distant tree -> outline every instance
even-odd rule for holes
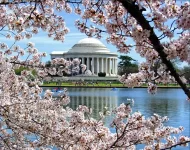
[[[47,61],[45,64],[46,67],[51,67],[51,61]]]
[[[190,82],[190,66],[184,66],[181,71],[183,76],[185,77],[189,84]]]
[[[121,75],[125,74],[134,73],[138,72],[138,68],[137,61],[131,57],[126,55],[124,55],[126,56],[122,55],[118,58],[121,60],[118,65],[118,74]]]
[[[0,42],[0,109],[0,149],[7,150],[63,149],[82,150],[90,149],[105,150],[110,150],[123,149],[132,150],[137,149],[136,145],[142,145],[144,150],[158,149],[170,149],[180,145],[185,147],[190,140],[190,137],[180,136],[173,136],[174,133],[181,134],[183,127],[175,128],[162,124],[169,119],[155,114],[148,118],[139,112],[133,112],[129,104],[122,104],[111,112],[114,117],[110,124],[114,130],[114,134],[108,127],[104,126],[104,120],[106,112],[100,112],[98,120],[91,118],[92,111],[88,107],[79,105],[75,111],[67,106],[70,100],[66,90],[55,99],[51,90],[44,91],[42,96],[42,89],[38,85],[42,78],[46,78],[51,79],[49,75],[56,75],[63,76],[64,71],[69,74],[79,73],[80,60],[76,59],[68,62],[61,58],[57,58],[51,62],[55,67],[45,68],[41,62],[42,58],[47,54],[43,52],[38,52],[33,43],[29,42],[26,47],[22,48],[17,44],[17,41],[21,42],[27,40],[42,31],[46,31],[47,35],[55,40],[64,41],[69,30],[66,26],[65,19],[65,12],[68,13],[74,12],[80,15],[81,20],[76,20],[75,24],[82,33],[86,33],[89,37],[94,36],[98,38],[104,37],[110,43],[116,46],[119,52],[126,53],[133,49],[146,59],[146,62],[139,65],[139,73],[129,75],[127,79],[125,75],[120,78],[120,81],[129,87],[139,86],[144,81],[148,82],[148,93],[156,94],[157,88],[153,81],[165,83],[173,76],[190,100],[190,91],[177,72],[170,60],[180,57],[180,61],[190,63],[189,41],[190,37],[189,29],[190,29],[189,19],[190,9],[190,3],[187,1],[180,4],[177,0],[0,0],[0,35],[6,42]],[[36,69],[38,77],[32,82],[33,86],[29,87],[27,83],[32,71],[23,70],[19,76],[15,74],[14,69],[20,65]],[[157,75],[149,68],[155,64],[158,58],[163,64],[157,70]],[[26,51],[27,54],[26,60],[21,60]],[[9,45],[11,36],[15,43]],[[130,39],[134,40],[134,45],[131,45]],[[92,26],[88,21],[92,21]],[[87,69],[83,66],[83,70]]]
[[[19,68],[14,70],[16,75],[21,75],[21,72],[24,70],[28,70],[29,71],[30,70],[32,74],[34,76],[37,74],[35,70],[30,69],[28,67],[20,66]],[[31,70],[32,70],[33,71],[31,71]]]

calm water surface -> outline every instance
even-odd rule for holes
[[[92,116],[97,119],[99,118],[99,112],[104,110],[104,107],[108,107],[110,111],[111,110],[116,107],[122,103],[126,103],[128,98],[136,100],[133,108],[133,112],[140,111],[144,116],[149,117],[155,113],[156,113],[162,116],[168,116],[169,120],[166,125],[177,127],[182,126],[186,129],[183,133],[183,135],[190,136],[190,102],[186,101],[186,96],[181,89],[162,88],[158,89],[157,94],[153,95],[148,94],[146,88],[137,88],[133,89],[125,88],[118,88],[114,91],[110,88],[68,88],[69,94],[71,100],[70,107],[74,109],[79,105],[85,105],[89,107],[93,108],[93,112]],[[108,127],[111,121],[111,117],[107,117],[105,120],[105,123]],[[180,149],[190,150],[190,147],[182,148],[183,147],[178,147],[173,150],[182,150]]]

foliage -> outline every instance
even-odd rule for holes
[[[128,75],[130,73],[137,73],[138,71],[138,66],[136,62],[137,61],[132,58],[128,56],[121,55],[119,58],[121,60],[118,65],[119,69],[118,67],[118,74],[121,75],[125,74]]]
[[[21,72],[24,70],[31,70],[27,67],[21,66],[19,68],[14,70],[16,75],[21,75]],[[35,75],[37,74],[35,70],[32,70],[31,72],[33,76],[37,76]]]
[[[45,63],[45,67],[51,67],[51,61],[48,61]]]
[[[190,66],[184,66],[181,71],[183,75],[186,79],[188,82],[189,84],[190,82]]]
[[[122,104],[117,108],[111,112],[105,111],[100,113],[100,119],[98,120],[91,118],[91,110],[85,106],[80,106],[75,110],[70,109],[72,108],[65,107],[69,102],[69,98],[66,89],[61,93],[60,97],[53,98],[53,94],[50,90],[46,90],[42,99],[40,96],[42,89],[37,85],[30,87],[26,84],[28,73],[26,70],[21,73],[22,78],[16,75],[14,71],[9,67],[13,66],[1,56],[2,63],[1,64],[1,82],[4,83],[1,93],[2,100],[1,101],[1,136],[2,140],[0,142],[1,147],[8,149],[34,149],[39,148],[47,149],[51,146],[61,149],[85,149],[89,148],[94,149],[113,149],[117,148],[134,149],[136,144],[146,144],[145,149],[148,149],[152,147],[152,141],[155,146],[159,146],[160,148],[175,145],[177,141],[174,137],[168,135],[175,133],[180,133],[183,131],[183,127],[176,128],[163,126],[163,122],[167,121],[167,117],[161,117],[155,113],[151,118],[146,118],[139,112],[132,113],[131,105],[133,105],[133,100],[129,100],[127,104]],[[114,113],[115,117],[111,123],[111,126],[116,128],[116,133],[111,133],[109,128],[105,127],[103,123],[104,116],[110,113]],[[190,140],[188,137],[180,136],[179,142],[185,143]],[[165,144],[154,140],[155,138],[159,141],[166,136],[168,140]]]
[[[189,29],[190,25],[187,17],[190,11],[190,2],[184,2],[180,4],[175,1],[162,0],[158,1],[136,0],[83,0],[79,1],[75,0],[34,0],[9,0],[0,0],[0,35],[8,39],[12,37],[15,41],[11,46],[4,43],[0,43],[0,126],[0,145],[1,149],[54,149],[52,148],[81,150],[92,149],[136,149],[136,145],[141,144],[145,145],[144,150],[155,149],[168,149],[180,145],[185,146],[190,141],[189,137],[182,136],[174,137],[173,134],[177,134],[183,132],[183,127],[176,128],[172,127],[164,126],[163,122],[167,121],[167,117],[162,117],[156,114],[149,118],[145,118],[140,112],[132,112],[130,104],[122,104],[112,112],[106,111],[100,114],[100,120],[91,119],[91,109],[84,106],[79,106],[76,110],[66,107],[69,102],[68,94],[66,88],[62,94],[54,99],[53,94],[50,90],[46,90],[42,97],[42,90],[39,86],[41,79],[48,81],[55,75],[63,76],[64,72],[68,74],[78,73],[81,66],[84,73],[86,66],[80,64],[79,60],[75,59],[71,62],[62,58],[58,58],[51,61],[51,67],[46,67],[42,60],[46,53],[38,52],[33,43],[29,42],[25,48],[20,47],[16,42],[26,39],[30,39],[33,35],[38,34],[41,29],[47,32],[48,36],[56,40],[63,42],[66,34],[70,31],[65,24],[64,19],[58,11],[71,13],[73,8],[76,14],[79,14],[82,19],[75,22],[78,29],[89,36],[94,36],[100,38],[105,35],[108,41],[117,47],[121,53],[128,53],[133,47],[141,56],[146,58],[146,62],[140,64],[138,73],[125,75],[119,79],[129,87],[137,86],[148,81],[148,92],[153,93],[157,92],[156,83],[162,82],[167,84],[173,80],[179,83],[186,95],[190,98],[190,92],[183,80],[176,71],[170,60],[177,58],[185,62],[190,63],[190,54],[189,50],[190,36]],[[115,116],[110,125],[115,128],[116,133],[111,133],[108,127],[103,126],[103,118],[111,112]],[[21,65],[30,69],[21,71],[21,75],[16,75],[14,69],[18,69]],[[35,69],[38,77],[30,81],[31,69]],[[163,62],[156,71],[149,68],[159,61]],[[99,26],[98,27],[90,26],[88,21]],[[27,56],[25,60],[20,59],[26,52]],[[132,38],[135,44],[127,43]],[[177,33],[181,36],[173,38]]]
[[[133,66],[137,64],[133,63],[137,60],[135,60],[131,57],[126,55],[127,56],[122,55],[118,57],[120,58],[118,59],[122,59],[121,60],[119,63],[119,67],[126,66]]]

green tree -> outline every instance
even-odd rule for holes
[[[129,56],[125,55],[120,55],[122,56],[119,56],[120,61],[121,60],[118,65],[118,74],[120,75],[132,73],[138,72],[138,68],[137,61]]]
[[[185,66],[181,69],[183,70],[181,71],[183,76],[187,79],[188,83],[190,83],[190,66]]]
[[[22,66],[17,69],[15,69],[15,74],[17,75],[21,75],[21,72],[24,70],[32,70],[27,67]],[[37,74],[35,70],[33,69],[31,72],[33,76],[37,76],[35,75]]]
[[[45,63],[45,67],[51,67],[51,61],[48,61]]]

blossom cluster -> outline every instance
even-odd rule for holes
[[[73,1],[57,0],[53,1],[49,0],[41,2],[34,2],[28,3],[27,0],[25,5],[13,0],[14,1],[6,6],[2,4],[0,8],[1,16],[0,26],[2,27],[6,26],[9,30],[4,30],[9,32],[4,35],[7,38],[11,38],[12,35],[16,41],[26,38],[31,38],[33,34],[37,34],[41,29],[47,32],[49,37],[53,37],[56,40],[64,41],[65,36],[69,31],[62,17],[56,14],[56,11],[64,11],[68,13],[74,12],[79,15],[83,19],[75,21],[75,24],[79,30],[89,36],[94,36],[100,39],[104,33],[107,32],[107,41],[118,48],[119,52],[128,53],[134,47],[128,42],[132,39],[137,44],[134,44],[136,52],[140,54],[141,56],[146,58],[146,61],[153,65],[155,61],[159,56],[158,52],[154,48],[152,44],[149,40],[150,30],[143,29],[139,24],[135,18],[131,16],[129,12],[125,9],[120,1],[100,1],[96,2],[92,0],[82,0],[80,6],[80,2]],[[189,11],[189,2],[182,2],[179,4],[175,1],[154,1],[138,0],[133,2],[142,12],[145,18],[154,24],[154,30],[162,33],[160,40],[163,37],[171,39],[171,44],[164,49],[168,59],[172,59],[179,58],[183,61],[189,62],[190,58],[189,53],[188,39],[189,35],[188,31],[189,25],[188,17]],[[31,65],[37,64],[41,58],[38,54],[34,55],[34,61],[30,62]],[[173,37],[177,32],[183,33],[178,40],[172,40]],[[2,44],[1,47],[6,49],[5,53],[11,55],[12,51]],[[28,48],[28,52],[32,53],[36,53],[38,49],[32,48]],[[170,27],[165,23],[170,19],[173,21]],[[106,29],[104,30],[96,27],[96,25],[101,25]],[[90,20],[93,24],[88,27],[88,20]],[[77,72],[80,68],[75,67],[73,71]],[[13,56],[12,59],[14,62],[17,58],[17,56]],[[24,50],[20,50],[20,55],[24,54]],[[69,3],[72,3],[73,7],[71,7]],[[15,11],[9,11],[10,9]],[[62,75],[61,72],[58,74]]]
[[[78,73],[81,67],[83,72],[87,69],[85,65],[80,65],[80,60],[76,59],[69,61],[62,58],[58,58],[51,61],[51,67],[46,67],[42,60],[46,53],[39,53],[33,43],[28,43],[26,48],[22,48],[14,43],[11,47],[1,41],[0,46],[0,137],[0,145],[1,149],[29,149],[33,150],[38,149],[66,149],[83,150],[90,149],[94,150],[121,149],[125,149],[134,150],[138,144],[145,144],[144,150],[169,148],[179,145],[185,146],[190,142],[190,138],[184,136],[174,137],[173,134],[181,134],[183,127],[176,128],[163,125],[168,120],[167,117],[162,117],[156,114],[149,118],[145,118],[140,112],[132,112],[131,104],[122,104],[111,112],[100,113],[100,119],[97,120],[91,117],[92,109],[85,106],[79,106],[75,111],[67,106],[70,100],[66,88],[58,97],[54,97],[52,90],[44,90],[38,86],[42,79],[51,79],[50,77],[56,75],[63,76],[64,71],[66,74]],[[152,31],[144,29],[140,26],[138,22],[122,5],[122,1],[110,0],[100,0],[96,1],[92,0],[73,1],[59,0],[30,1],[12,0],[11,2],[6,0],[0,0],[0,31],[2,36],[8,39],[14,38],[15,42],[25,39],[30,39],[33,35],[37,34],[42,30],[47,32],[48,36],[55,40],[64,41],[66,35],[69,31],[62,16],[58,15],[57,11],[63,11],[67,13],[71,13],[74,6],[74,12],[81,16],[82,20],[77,20],[76,25],[79,30],[89,36],[95,36],[100,39],[103,33],[108,33],[107,41],[116,46],[120,52],[128,52],[134,47],[126,42],[132,39],[136,44],[136,51],[142,56],[146,58],[147,62],[143,63],[139,66],[139,73],[133,74],[129,74],[127,79],[124,74],[119,80],[131,87],[138,86],[145,82],[149,82],[148,92],[155,94],[157,89],[154,83],[159,82],[169,83],[172,79],[167,67],[163,65],[159,65],[156,71],[150,67],[160,59],[158,54],[149,39],[151,35]],[[150,20],[154,26],[154,30],[161,31],[160,41],[164,37],[169,38],[171,42],[164,45],[164,51],[167,55],[168,60],[178,57],[183,61],[189,62],[189,30],[189,20],[185,17],[189,17],[189,1],[178,6],[175,0],[156,1],[138,0],[133,0],[134,5],[141,11],[145,18]],[[104,125],[104,116],[111,113],[115,116],[110,123],[116,132],[112,133],[109,128]],[[16,75],[14,69],[24,65],[27,69],[22,71],[20,75]],[[93,24],[103,26],[105,31],[94,26],[88,27],[88,20],[91,20]],[[172,39],[178,28],[180,28],[181,35],[178,40]],[[173,21],[170,27],[165,24],[169,18]],[[20,60],[20,56],[24,56],[27,51],[28,55],[25,60]],[[33,79],[31,71],[35,69],[37,76]],[[72,8],[69,3],[73,3]],[[92,73],[87,70],[87,74]],[[150,13],[146,14],[149,9]]]
[[[79,8],[81,13],[78,13],[82,19],[77,21],[76,26],[81,32],[85,33],[89,36],[94,36],[100,38],[107,35],[107,42],[112,44],[116,46],[119,52],[123,53],[127,53],[135,47],[136,52],[146,59],[146,62],[149,63],[149,67],[154,66],[158,59],[161,59],[155,45],[150,41],[151,36],[149,35],[155,33],[163,46],[163,50],[166,55],[167,59],[170,60],[178,58],[182,61],[189,63],[190,58],[189,54],[189,21],[188,19],[190,7],[190,3],[181,1],[180,4],[173,0],[169,1],[168,0],[162,1],[155,1],[137,0],[133,1],[135,8],[137,8],[141,11],[143,16],[151,26],[149,30],[139,24],[135,17],[132,16],[128,11],[122,4],[127,3],[123,1],[100,1],[96,3],[92,0],[89,0],[84,2],[85,9]],[[147,72],[141,72],[137,74],[130,74],[126,83],[130,88],[137,85],[141,85],[142,80],[146,80],[150,81],[154,80],[152,74],[147,76]],[[159,75],[159,79],[155,82],[162,82],[164,83],[173,77],[170,77],[171,72],[165,71],[163,76],[155,71],[154,76],[156,79]],[[104,27],[104,29],[101,27],[96,27],[97,25],[100,26],[100,25]],[[136,43],[134,44],[128,43],[132,41]],[[177,38],[173,35],[180,35]],[[91,24],[87,21],[90,20]],[[166,69],[171,69],[166,67]]]
[[[64,37],[69,31],[70,30],[66,27],[64,19],[62,17],[55,14],[54,9],[55,8],[59,10],[65,10],[66,12],[70,12],[70,6],[63,1],[59,1],[57,0],[56,2],[48,0],[49,1],[43,1],[39,4],[35,4],[35,2],[23,2],[27,4],[28,5],[23,5],[19,2],[15,0],[13,0],[13,1],[6,6],[7,5],[2,5],[3,1],[1,2],[0,9],[0,13],[1,17],[0,22],[0,27],[5,27],[9,28],[4,30],[9,32],[5,35],[8,39],[12,35],[16,41],[19,41],[25,38],[30,39],[33,35],[38,33],[40,29],[45,31],[48,32],[48,36],[53,38],[55,40],[64,41]],[[9,11],[9,10],[13,10],[14,11]]]
[[[30,86],[27,84],[28,78],[31,74],[30,70],[23,70],[20,75],[16,75],[13,69],[15,63],[7,61],[5,54],[1,53],[0,58],[1,62],[0,67],[0,113],[1,119],[0,123],[1,127],[0,133],[2,139],[0,143],[2,149],[29,149],[33,150],[38,148],[43,149],[52,149],[56,148],[63,149],[80,149],[84,150],[89,148],[92,149],[114,149],[116,148],[123,149],[121,148],[134,150],[138,144],[145,144],[144,150],[159,148],[166,148],[180,143],[185,144],[190,141],[190,137],[181,136],[177,139],[170,134],[178,134],[183,131],[183,127],[176,128],[164,126],[163,122],[167,121],[167,117],[162,117],[156,114],[149,118],[145,118],[140,112],[136,112],[132,113],[132,109],[131,104],[133,104],[133,100],[127,104],[122,104],[110,112],[106,109],[104,113],[100,113],[100,119],[98,120],[91,117],[92,109],[85,106],[80,105],[74,110],[68,107],[67,106],[70,101],[67,89],[60,93],[58,97],[54,97],[54,93],[50,90],[43,91],[38,85],[39,81],[37,77]],[[112,133],[109,128],[105,126],[103,122],[105,117],[112,112],[115,117],[109,124],[116,129],[116,133]],[[65,65],[67,61],[59,58],[52,61],[54,65]],[[78,65],[80,64],[77,59],[72,64]],[[146,64],[143,64],[141,68],[147,69]],[[166,142],[156,142],[159,141],[163,141],[160,139],[166,139]],[[152,84],[150,91],[154,91]],[[55,72],[53,67],[51,72]]]
[[[65,36],[69,31],[64,20],[56,11],[64,11],[67,13],[73,12],[80,15],[81,19],[75,22],[76,27],[83,33],[90,37],[94,36],[101,39],[107,32],[107,42],[116,46],[119,52],[124,53],[128,53],[135,46],[135,51],[147,60],[145,61],[154,66],[155,61],[160,57],[158,52],[156,51],[149,38],[152,31],[143,28],[138,22],[123,6],[121,1],[104,1],[100,0],[96,2],[92,0],[83,0],[80,2],[74,1],[56,0],[54,1],[48,0],[41,2],[32,2],[28,3],[26,0],[26,5],[13,0],[13,2],[7,5],[1,5],[0,9],[1,15],[0,25],[2,28],[1,32],[8,32],[3,34],[7,39],[12,37],[17,41],[25,38],[29,39],[34,35],[39,33],[40,29],[46,31],[49,37],[51,37],[55,40],[64,41]],[[189,2],[182,2],[179,4],[175,1],[157,1],[135,0],[134,4],[142,13],[153,28],[154,32],[159,31],[160,35],[160,40],[168,38],[170,41],[163,45],[168,60],[178,58],[182,61],[189,62],[190,61],[189,50],[189,35],[188,31],[189,25],[188,17],[189,11]],[[32,61],[28,61],[30,65],[42,65],[40,62],[41,58],[46,54],[39,54],[36,48],[29,44],[27,51],[32,54],[34,58]],[[72,72],[76,73],[81,69],[73,64],[66,66],[71,66],[59,71],[58,73],[61,77],[63,70],[69,74]],[[12,50],[8,48],[6,44],[2,43],[0,48],[5,49],[5,54],[9,55],[12,54]],[[24,50],[17,47],[16,45],[15,49],[20,51],[19,56],[24,54]],[[180,36],[177,40],[172,37],[180,31]],[[17,55],[12,57],[12,61],[19,60]],[[172,21],[171,26],[167,25],[168,20]],[[128,43],[132,40],[136,43],[134,44]],[[40,76],[45,76],[40,70]],[[90,20],[92,24],[89,26],[88,20]],[[54,75],[53,68],[50,72]],[[148,80],[152,80],[150,75]],[[140,72],[138,75],[143,77]],[[131,75],[130,78],[136,75]],[[158,81],[161,82],[161,77]],[[1,4],[5,3],[3,0]],[[103,29],[99,26],[105,27]],[[9,30],[3,28],[7,27]],[[70,5],[72,2],[72,8]],[[64,61],[59,63],[65,63]],[[67,62],[68,65],[71,62]],[[82,70],[85,70],[83,66]],[[142,81],[138,79],[138,81]]]
[[[7,44],[2,42],[1,44],[0,42],[0,53],[4,58],[6,55],[7,61],[8,61],[13,64],[14,69],[17,69],[21,67],[22,66],[24,66],[31,70],[35,70],[38,76],[44,78],[49,76],[53,76],[57,75],[59,76],[63,76],[63,73],[70,74],[79,74],[79,72],[81,69],[83,74],[86,70],[87,70],[86,65],[80,63],[82,62],[77,58],[76,58],[71,61],[69,61],[63,58],[58,58],[51,60],[51,65],[50,67],[46,67],[44,62],[43,64],[42,59],[47,56],[45,52],[38,52],[38,49],[36,49],[34,43],[29,42],[27,43],[27,47],[25,48],[24,49],[17,45],[13,45],[9,47]],[[23,73],[23,75],[27,76],[29,71],[24,70],[22,73]],[[20,59],[20,56],[27,56],[25,60]]]
[[[139,72],[137,73],[128,74],[127,76],[125,75],[121,76],[119,79],[120,82],[124,84],[128,87],[138,87],[142,85],[144,83],[148,83],[148,92],[152,94],[155,94],[157,91],[156,83],[161,83],[166,84],[171,83],[175,81],[175,79],[171,76],[169,71],[166,71],[166,66],[162,65],[161,65],[157,68],[157,72],[156,73],[152,70],[150,65],[149,62],[147,63],[141,63],[139,66]],[[186,83],[186,82],[183,78],[184,83]]]
[[[182,61],[186,61],[186,62],[190,63],[190,50],[189,46],[190,40],[190,33],[186,33],[182,34],[179,38],[179,39],[171,41],[169,44],[165,44],[165,51],[167,55],[168,53],[168,59],[173,59],[177,57],[178,58]]]

